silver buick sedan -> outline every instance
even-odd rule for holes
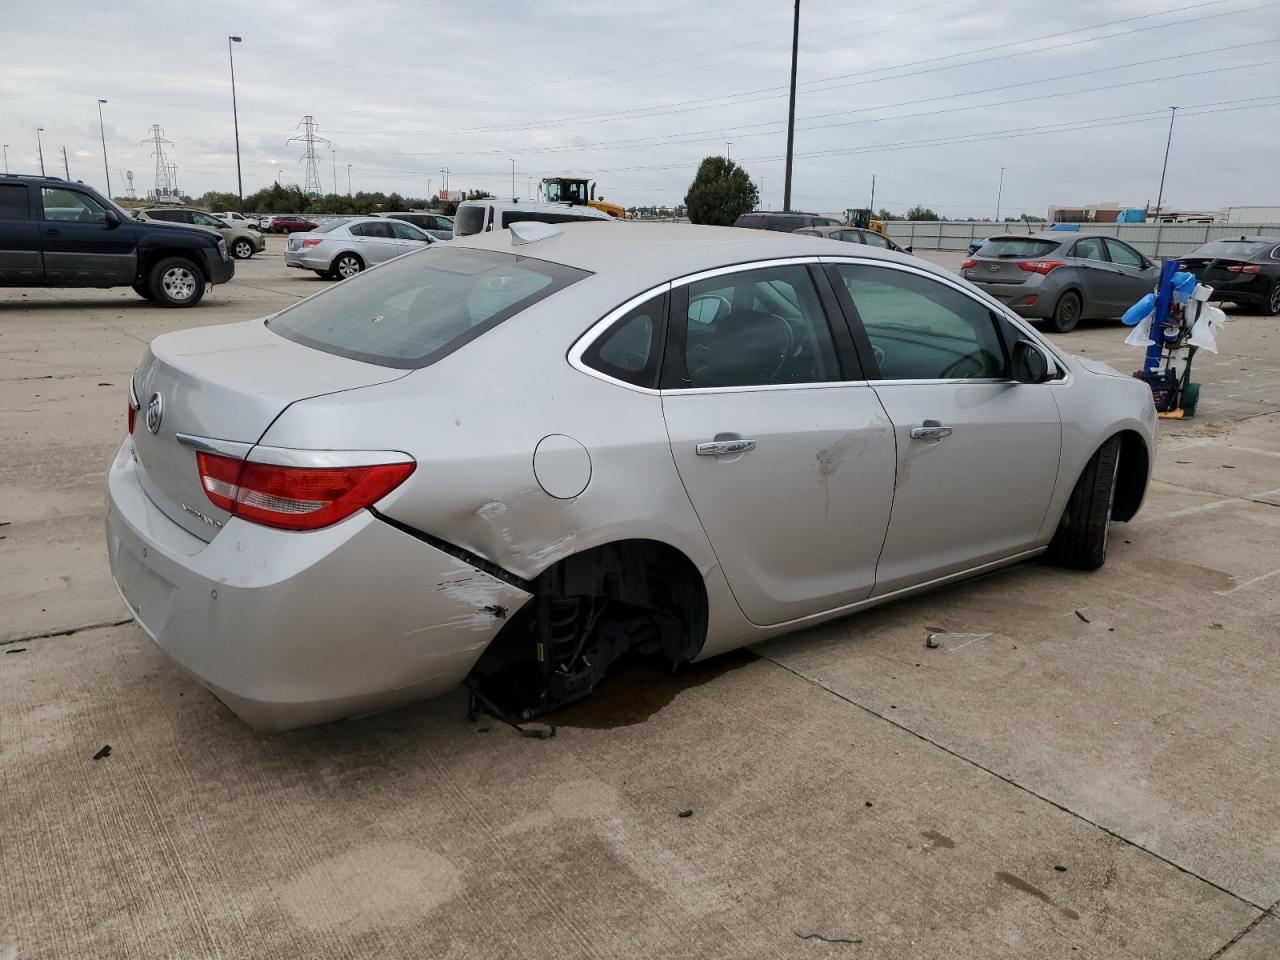
[[[521,223],[403,256],[261,320],[168,333],[151,343],[131,380],[127,435],[109,471],[107,537],[111,570],[128,609],[162,649],[252,726],[279,729],[361,714],[440,693],[465,680],[499,712],[528,718],[589,693],[619,655],[635,650],[679,665],[1043,554],[1067,567],[1098,569],[1106,557],[1109,521],[1128,521],[1140,507],[1152,468],[1156,419],[1149,387],[1102,364],[1065,355],[1004,306],[957,278],[906,255],[802,235],[678,225]]]
[[[286,267],[311,270],[318,275],[332,279],[346,279],[370,267],[405,254],[417,251],[439,240],[413,225],[396,220],[375,217],[335,218],[319,225],[311,231],[291,234],[285,251]]]

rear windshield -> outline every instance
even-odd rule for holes
[[[427,366],[514,315],[590,274],[578,269],[546,261],[499,252],[440,245],[403,257],[344,281],[329,290],[283,311],[268,321],[269,328],[283,337],[329,353],[378,365],[408,369]]]
[[[1237,240],[1215,240],[1204,244],[1187,254],[1185,258],[1227,258],[1248,260],[1260,257],[1273,246],[1275,246],[1277,241],[1261,242]]]
[[[987,258],[1039,258],[1058,248],[1060,241],[1021,237],[995,237],[983,241],[979,251],[981,256]]]
[[[454,225],[454,232],[457,237],[461,237],[481,232],[484,226],[485,212],[485,206],[462,206],[457,210]]]
[[[335,218],[322,223],[309,232],[316,233],[326,233],[349,222],[350,218]]]

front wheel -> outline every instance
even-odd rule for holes
[[[178,257],[169,257],[161,260],[152,268],[149,285],[154,301],[166,307],[191,307],[202,299],[206,289],[206,282],[202,273],[192,261]]]
[[[336,257],[331,267],[331,274],[339,279],[346,279],[356,275],[364,269],[364,264],[360,257],[353,253],[343,253]]]
[[[279,228],[279,233],[286,236],[290,235],[290,228],[283,226]]]
[[[1105,563],[1110,519],[1114,501],[1120,453],[1120,437],[1112,437],[1097,450],[1086,466],[1071,494],[1058,527],[1046,553],[1046,558],[1059,565],[1086,570],[1096,570]]]
[[[245,238],[240,238],[233,244],[231,252],[236,259],[249,259],[253,254],[254,250],[251,241]]]
[[[1075,329],[1080,319],[1082,310],[1082,302],[1080,296],[1074,292],[1068,291],[1059,298],[1049,322],[1054,332],[1061,333],[1068,333]]]

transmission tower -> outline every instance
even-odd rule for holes
[[[306,115],[298,125],[303,131],[300,135],[290,138],[289,142],[301,142],[305,147],[305,153],[299,160],[306,163],[303,192],[307,195],[318,196],[322,193],[322,188],[318,164],[317,145],[329,146],[332,142],[316,134],[317,125],[312,115]]]
[[[165,156],[164,149],[165,145],[173,146],[173,142],[163,138],[163,130],[159,124],[153,124],[149,131],[149,137],[141,141],[142,145],[151,144],[153,148],[152,155],[155,159],[155,174],[154,197],[157,201],[172,194],[173,188],[170,166]]]

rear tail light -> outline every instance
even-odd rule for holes
[[[1029,261],[1017,261],[1017,267],[1025,272],[1031,272],[1043,275],[1047,275],[1057,268],[1065,265],[1065,261],[1055,260],[1033,260]]]
[[[129,383],[127,406],[127,421],[128,433],[132,436],[136,420],[136,415],[140,406],[140,403],[137,397],[135,385],[131,376]]]
[[[302,247],[311,247],[319,245],[324,241],[320,238],[310,238],[302,240]]]
[[[1253,274],[1255,275],[1260,273],[1260,265],[1254,264],[1238,264],[1229,266],[1226,268],[1228,272],[1243,274]]]
[[[976,259],[971,257],[965,260],[962,265],[962,269],[968,269],[974,267],[977,263]]]
[[[416,464],[412,461],[352,466],[289,466],[238,460],[217,454],[198,452],[197,462],[202,485],[210,501],[232,515],[259,524],[289,530],[312,530],[331,525],[376,502],[397,487],[414,471]]]

